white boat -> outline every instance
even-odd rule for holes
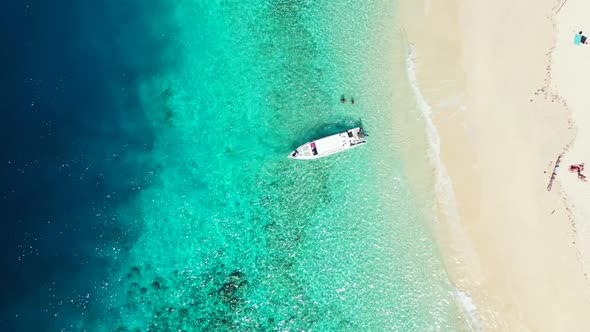
[[[288,157],[292,159],[303,159],[301,160],[317,159],[360,146],[366,143],[365,135],[362,128],[358,127],[337,134],[318,139],[305,143],[292,152]]]

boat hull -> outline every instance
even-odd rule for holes
[[[365,136],[362,128],[355,128],[333,135],[311,141],[300,146],[289,154],[288,158],[292,159],[309,160],[319,159],[325,157],[344,151],[366,144]]]

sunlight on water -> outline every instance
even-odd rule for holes
[[[140,214],[141,235],[130,250],[114,258],[113,276],[79,328],[91,330],[150,331],[184,330],[223,331],[317,330],[321,331],[456,331],[457,315],[447,281],[427,227],[429,213],[422,213],[406,182],[392,127],[397,118],[393,83],[397,74],[390,67],[389,50],[380,44],[394,45],[396,31],[384,31],[394,18],[392,2],[330,1],[315,4],[305,1],[238,2],[224,1],[197,2],[184,0],[174,7],[170,25],[174,27],[175,50],[166,54],[174,64],[169,70],[140,80],[138,90],[156,136],[149,162],[154,168],[156,180],[131,203]],[[361,124],[367,129],[369,145],[314,162],[291,161],[285,157],[291,149],[312,138]]]

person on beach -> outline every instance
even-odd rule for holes
[[[579,179],[587,183],[586,176],[582,174],[582,172],[584,169],[584,163],[581,164],[570,165],[569,167],[569,171],[572,173],[577,173]]]
[[[580,164],[569,165],[571,166],[569,168],[570,172],[579,172],[584,170],[584,163]]]

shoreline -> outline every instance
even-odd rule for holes
[[[412,44],[406,59],[408,79],[416,97],[421,115],[426,128],[426,136],[428,136],[430,144],[428,153],[430,162],[434,167],[434,190],[432,199],[434,200],[434,211],[435,228],[440,225],[440,221],[443,220],[447,222],[449,237],[457,242],[461,241],[468,244],[471,241],[466,236],[464,231],[458,223],[460,219],[458,214],[457,203],[452,182],[441,158],[440,143],[440,138],[437,128],[432,119],[432,108],[428,103],[422,92],[416,76],[415,53],[415,48]],[[470,331],[481,331],[481,326],[477,316],[477,309],[473,302],[473,299],[450,278],[453,288],[452,292],[458,312],[462,315],[462,320],[464,324],[464,328],[469,328]],[[440,246],[442,229],[434,233],[438,245]],[[461,255],[465,256],[474,254],[468,251],[464,251]],[[448,265],[448,263],[443,254],[442,260]],[[470,246],[465,244],[464,249]],[[450,274],[447,267],[447,275]],[[446,250],[440,250],[444,253]],[[458,255],[458,252],[453,255]]]
[[[467,318],[473,330],[509,330],[534,331],[577,330],[590,324],[584,313],[590,310],[588,286],[579,262],[580,252],[575,244],[577,236],[571,225],[571,199],[566,206],[563,200],[572,184],[562,183],[565,173],[562,166],[552,192],[547,192],[549,166],[574,138],[569,112],[562,101],[553,93],[553,50],[560,45],[551,14],[558,9],[551,3],[515,5],[505,0],[491,4],[481,2],[461,4],[455,0],[446,0],[442,2],[420,4],[401,2],[400,20],[407,34],[409,44],[414,45],[417,77],[422,92],[432,109],[431,118],[440,135],[440,158],[452,182],[452,190],[457,202],[457,218],[452,217],[439,198],[439,222],[434,224],[439,247],[451,281],[458,290],[473,300],[477,317]],[[561,8],[560,15],[568,15],[569,2]],[[562,165],[568,165],[568,152]],[[561,84],[556,90],[561,94]]]

